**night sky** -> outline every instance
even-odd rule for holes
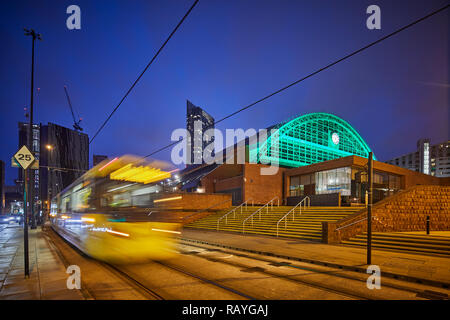
[[[170,136],[173,129],[185,127],[186,98],[218,119],[437,9],[449,2],[444,0],[414,1],[360,1],[201,0],[196,7],[101,133],[90,146],[90,159],[94,153],[112,156],[126,154],[146,155],[170,142]],[[6,184],[12,185],[18,170],[10,168],[10,158],[18,149],[17,121],[25,121],[23,109],[30,103],[31,37],[24,36],[23,27],[33,28],[43,35],[43,41],[37,42],[35,80],[35,122],[46,124],[50,122],[71,128],[72,122],[63,87],[67,84],[73,105],[83,119],[81,125],[91,138],[191,5],[193,0],[147,1],[5,1],[0,2],[0,82],[0,159],[6,162]],[[310,112],[329,112],[345,119],[358,131],[372,149],[379,160],[386,160],[416,150],[416,140],[428,136],[433,144],[449,139],[449,9],[252,108],[220,124],[217,128],[264,128],[281,121]],[[66,26],[66,7],[75,3],[81,7],[81,30],[68,30]],[[366,25],[366,7],[376,3],[381,9],[381,30],[367,30]],[[170,160],[170,149],[154,157],[165,160]]]

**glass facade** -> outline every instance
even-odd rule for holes
[[[368,190],[367,175],[366,171],[359,168],[343,167],[309,174],[290,177],[289,190],[289,196],[317,195],[324,194],[340,193],[343,204],[352,202],[359,203],[365,203],[366,190]],[[401,180],[400,176],[395,175],[384,172],[374,171],[373,180],[373,201],[376,202],[396,193],[401,189]]]
[[[316,177],[315,194],[325,194],[336,193],[340,192],[342,196],[351,196],[351,167],[344,167],[315,173]]]
[[[209,129],[214,129],[214,118],[211,116],[201,108],[196,106],[189,101],[187,101],[186,129],[190,136],[186,138],[187,149],[191,157],[186,159],[186,165],[195,164],[200,164],[204,163],[203,158],[203,150],[214,141],[214,136],[208,136],[204,133]],[[211,154],[214,155],[214,149]]]
[[[253,163],[276,163],[282,166],[294,167],[298,167],[352,155],[356,155],[367,158],[370,151],[370,149],[358,133],[345,121],[334,115],[325,113],[311,113],[297,118],[286,123],[275,126],[276,130],[264,141],[256,145],[250,146],[250,157],[249,161]]]
[[[48,125],[41,125],[41,167],[41,195],[42,199],[48,201],[55,196],[89,169],[89,140],[87,134],[82,133],[49,122]],[[51,146],[51,150],[46,148],[47,144]]]

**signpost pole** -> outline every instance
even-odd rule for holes
[[[34,197],[33,193],[34,183],[34,177],[35,179],[34,171],[27,166],[27,168],[24,168],[25,184],[25,193],[24,191],[25,199],[25,204],[29,198],[29,205],[24,206],[27,210],[24,213],[24,239],[25,271],[25,277],[29,276],[28,255],[28,223],[27,219],[29,207],[31,208],[31,228],[34,229],[36,228],[34,213]],[[33,158],[33,146],[32,142],[33,128],[33,106],[34,84],[34,58],[35,40],[37,39],[41,40],[41,35],[36,33],[33,29],[29,30],[24,28],[25,35],[32,36],[32,54],[31,77],[31,90],[30,113],[28,133],[28,146]]]
[[[30,178],[28,169],[31,167],[34,162],[38,167],[38,162],[33,155],[28,149],[24,144],[14,156],[12,163],[14,167],[18,167],[22,168],[23,172],[24,194],[24,218],[23,222],[24,234],[24,269],[25,277],[29,277],[29,264],[28,227],[29,216],[28,212],[31,205],[32,200],[30,200],[29,183]]]
[[[28,207],[27,203],[28,199],[28,185],[27,178],[28,180],[27,170],[23,168],[24,176],[24,219],[23,223],[24,233],[24,269],[25,277],[29,277],[29,269],[28,238]]]

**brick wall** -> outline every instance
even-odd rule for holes
[[[251,199],[253,200],[255,204],[265,204],[273,198],[278,197],[280,201],[280,205],[282,204],[283,194],[282,192],[283,188],[283,176],[284,168],[278,168],[278,172],[274,175],[261,175],[260,168],[268,168],[268,165],[246,163],[244,166],[244,201]]]
[[[160,199],[168,199],[173,198],[174,200],[165,201],[161,202],[155,202],[154,204],[156,208],[161,208],[173,210],[181,210],[192,211],[206,209],[213,206],[215,210],[225,209],[231,207],[231,195],[227,194],[217,194],[195,193],[186,193],[172,194],[168,195],[161,195]]]
[[[205,193],[214,193],[226,190],[242,187],[242,180],[243,165],[239,164],[224,164],[216,169],[206,176],[201,179],[201,184],[205,189]]]
[[[228,178],[222,180],[218,180],[215,185],[215,192],[219,192],[232,189],[241,188],[243,184],[243,177],[242,175],[234,177]]]
[[[385,199],[375,204],[372,209],[373,223],[373,232],[412,231],[426,231],[426,217],[430,215],[430,230],[450,230],[450,186],[416,185],[395,195]],[[349,238],[367,231],[367,219],[360,221],[367,217],[367,210],[363,209],[362,211],[334,223],[323,223],[323,242],[328,243],[338,243]],[[338,230],[335,229],[348,225],[348,227]]]

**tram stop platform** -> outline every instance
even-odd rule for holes
[[[66,285],[67,279],[69,275],[65,272],[66,268],[54,249],[50,245],[44,236],[40,227],[34,230],[29,230],[29,278],[25,278],[24,271],[24,250],[23,227],[16,225],[0,225],[0,300],[80,300],[84,299],[83,295],[77,290],[69,290]]]
[[[278,238],[260,235],[240,234],[228,232],[221,232],[188,228],[184,228],[180,238],[195,243],[216,245],[223,248],[276,257],[284,259],[334,267],[344,270],[366,273],[367,267],[367,252],[365,248],[361,248],[341,245],[333,245],[310,241],[284,238]],[[431,285],[450,289],[450,258],[448,257],[372,249],[372,265],[378,265],[382,275],[392,278]]]

